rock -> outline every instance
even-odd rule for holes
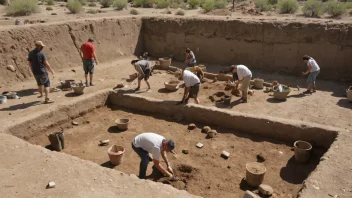
[[[124,86],[124,84],[122,83],[120,83],[116,85],[113,89],[123,88]]]
[[[78,124],[78,122],[74,121],[72,121],[72,125],[73,125],[77,126]]]
[[[204,145],[201,143],[197,143],[196,146],[198,148],[202,148]]]
[[[231,169],[231,166],[228,165],[227,168],[230,169]]]
[[[202,130],[203,133],[207,133],[212,129],[208,126],[204,126]]]
[[[261,198],[259,196],[254,193],[250,191],[246,190],[245,194],[244,194],[243,198]]]
[[[17,71],[16,70],[14,66],[13,65],[9,65],[8,64],[7,69],[13,72]]]
[[[222,151],[221,156],[222,157],[225,159],[228,159],[230,155],[230,153],[226,151]]]
[[[216,101],[215,100],[214,96],[209,96],[209,98],[211,101],[212,102]]]
[[[185,149],[181,151],[183,152],[181,153],[185,154],[189,154],[189,150],[187,149]]]
[[[70,70],[75,73],[76,73],[76,70],[74,69]]]
[[[214,83],[218,81],[217,77],[214,77],[213,82]]]
[[[263,162],[266,160],[266,159],[263,154],[264,153],[258,153],[260,154],[256,154],[258,155],[256,156],[258,161]]]
[[[197,126],[193,123],[192,123],[188,125],[188,129],[191,130],[195,129],[196,127]]]
[[[267,196],[271,196],[274,192],[273,188],[271,186],[264,184],[259,185],[259,189],[258,187],[260,193],[263,195]]]
[[[47,186],[48,190],[50,188],[55,188],[56,184],[54,183],[56,182],[50,181]]]
[[[50,15],[57,15],[57,13],[53,13]]]

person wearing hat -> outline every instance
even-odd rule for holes
[[[196,64],[196,59],[194,54],[193,51],[191,51],[188,47],[185,52],[186,54],[185,62],[186,64],[186,68],[189,67],[194,67]]]
[[[51,67],[45,55],[42,51],[45,46],[42,41],[36,41],[35,44],[35,49],[31,51],[28,55],[28,58],[29,66],[31,69],[38,86],[38,91],[40,95],[37,97],[39,98],[43,97],[43,90],[44,88],[45,98],[45,104],[49,103],[54,102],[49,99],[50,85],[50,81],[47,69],[52,73],[52,74],[54,78],[55,73],[53,69]]]
[[[169,152],[175,154],[175,142],[172,140],[167,140],[162,136],[155,133],[147,132],[149,133],[142,133],[138,135],[133,139],[132,143],[132,147],[134,151],[138,154],[141,159],[139,171],[139,178],[143,180],[146,176],[146,172],[149,161],[153,161],[155,167],[165,176],[169,177],[173,177],[173,171],[167,157],[166,153]],[[160,155],[164,160],[166,164],[167,170],[162,166],[160,162]],[[153,159],[150,158],[149,153],[153,154],[152,155]]]
[[[151,71],[150,62],[146,60],[132,60],[131,63],[135,68],[135,69],[138,73],[138,87],[134,90],[137,91],[140,89],[141,81],[143,79],[144,79],[148,87],[147,91],[150,90],[150,84],[148,80],[151,75]]]
[[[95,48],[93,44],[94,40],[93,38],[89,38],[87,42],[83,43],[80,49],[80,54],[82,59],[84,71],[85,73],[86,86],[94,86],[93,81],[94,67],[94,63],[97,64],[98,64],[97,58],[96,57]],[[88,85],[88,73],[90,77],[90,82]]]
[[[304,76],[308,74],[309,73],[307,80],[308,85],[307,90],[302,94],[310,94],[316,92],[316,86],[315,84],[316,78],[319,74],[320,72],[320,68],[316,61],[311,57],[307,55],[304,55],[303,57],[303,61],[306,63],[308,68],[306,72],[302,72],[302,76]]]
[[[200,87],[200,80],[197,75],[190,71],[186,70],[182,70],[182,71],[179,70],[175,72],[175,77],[179,79],[179,80],[183,80],[185,82],[181,85],[177,85],[180,86],[184,85],[184,93],[183,97],[181,101],[177,103],[177,105],[182,104],[182,103],[187,104],[190,97],[191,95],[194,99],[196,104],[199,104],[200,102],[198,98],[198,95]]]
[[[231,65],[230,68],[230,72],[232,72],[233,76],[233,80],[236,81],[237,79],[237,82],[235,86],[235,89],[239,89],[238,88],[240,82],[242,84],[241,88],[242,94],[242,96],[239,102],[246,103],[248,102],[247,98],[250,81],[252,77],[252,73],[251,72],[246,66],[242,65]]]

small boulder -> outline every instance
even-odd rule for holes
[[[211,101],[212,102],[216,101],[215,100],[214,96],[209,96],[209,98]]]
[[[203,133],[207,133],[212,129],[208,126],[205,126],[206,127],[203,127],[202,131]]]
[[[195,129],[196,127],[197,126],[193,123],[192,123],[188,125],[188,129],[191,130]]]
[[[252,192],[247,190],[244,195],[243,198],[259,198],[261,197],[256,194]]]
[[[13,72],[17,71],[16,70],[14,66],[13,65],[9,65],[8,64],[7,69]]]
[[[266,159],[264,155],[262,154],[264,153],[261,153],[257,154],[256,158],[257,156],[257,161],[262,162],[264,162]]]
[[[213,82],[214,83],[218,81],[217,77],[214,77]]]
[[[183,149],[182,152],[184,154],[189,154],[189,150],[185,149]]]
[[[267,196],[271,196],[274,192],[273,188],[270,186],[265,184],[261,184],[258,189],[261,194]]]
[[[72,121],[72,125],[73,125],[77,126],[78,124],[78,122],[74,121]]]
[[[55,188],[56,184],[54,183],[56,182],[50,181],[47,186],[47,189],[51,188]]]

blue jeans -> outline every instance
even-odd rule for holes
[[[316,78],[320,72],[320,70],[314,72],[310,72],[310,73],[307,79],[307,83],[310,85],[314,85],[312,86],[315,87],[315,84]]]
[[[139,173],[139,177],[140,179],[144,179],[146,176],[146,169],[147,171],[148,164],[150,160],[149,153],[143,149],[142,148],[138,148],[133,145],[133,143],[132,142],[132,147],[134,151],[138,154],[141,159]]]

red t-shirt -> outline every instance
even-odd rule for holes
[[[83,59],[93,59],[94,47],[92,43],[90,42],[86,42],[81,46],[81,50],[83,54]]]

